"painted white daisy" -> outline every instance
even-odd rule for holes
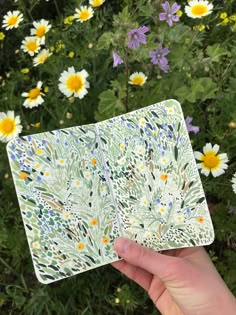
[[[234,174],[231,181],[232,183],[232,188],[235,194],[236,194],[236,173],[234,173]]]
[[[139,121],[139,125],[144,128],[146,127],[146,122],[147,122],[145,118],[141,118]]]
[[[79,188],[83,186],[83,185],[82,181],[78,179],[74,179],[74,181],[73,179],[71,185],[72,183],[72,187],[77,188]]]
[[[146,169],[146,168],[144,164],[139,164],[138,166],[137,164],[137,168],[142,174]]]
[[[84,176],[88,181],[91,177],[91,173],[88,171],[84,171],[83,176],[84,174]]]
[[[134,85],[142,86],[146,82],[147,78],[143,72],[136,72],[132,74],[131,74],[129,78],[129,84]]]
[[[75,72],[75,71],[74,67],[69,67],[67,71],[63,71],[59,79],[60,83],[59,84],[59,89],[62,93],[68,97],[72,96],[81,98],[82,99],[88,92],[87,88],[91,87],[90,86],[89,82],[85,79],[89,76],[88,75],[87,71],[83,69],[83,70],[79,72]]]
[[[40,243],[37,241],[36,241],[32,243],[32,247],[35,249],[40,249]]]
[[[65,166],[66,164],[66,160],[62,158],[56,160],[56,164],[59,166]]]
[[[88,20],[92,18],[94,13],[94,9],[93,11],[92,7],[84,6],[79,7],[81,8],[76,8],[76,12],[74,16],[75,19],[80,22],[83,23],[83,22]]]
[[[102,5],[105,1],[106,0],[89,0],[89,4],[93,7],[98,7]]]
[[[213,6],[209,1],[201,0],[191,0],[193,1],[189,1],[187,6],[185,6],[185,12],[189,18],[201,18],[208,15],[212,13]]]
[[[45,34],[50,30],[52,26],[48,23],[50,22],[43,19],[42,19],[38,22],[34,21],[33,24],[34,28],[31,28],[31,35],[35,36],[36,37],[40,40],[40,44],[44,45],[45,43]]]
[[[126,160],[126,157],[124,156],[119,159],[117,161],[118,164],[121,165],[125,164]]]
[[[70,217],[70,213],[67,212],[63,212],[62,215],[62,217],[64,220],[68,220]]]
[[[33,63],[35,67],[41,64],[44,64],[48,58],[53,54],[51,53],[50,53],[48,49],[43,49],[43,50],[39,52],[37,56],[33,58]]]
[[[40,49],[40,41],[37,37],[31,36],[27,36],[22,42],[21,49],[25,52],[27,52],[30,56],[34,56]]]
[[[207,143],[203,148],[203,153],[197,151],[193,153],[196,159],[202,161],[199,163],[197,163],[197,167],[202,171],[200,172],[206,176],[208,176],[211,172],[213,176],[214,177],[215,177],[219,176],[224,173],[228,166],[226,163],[228,162],[228,158],[226,153],[220,154],[218,154],[219,149],[219,145],[215,144],[212,148],[212,143]]]
[[[141,145],[137,145],[135,149],[135,152],[141,155],[143,155],[145,152],[145,147]]]
[[[166,110],[167,114],[174,114],[175,112],[175,108],[173,107],[166,107]]]
[[[14,111],[8,111],[7,113],[1,112],[0,113],[0,141],[5,142],[7,142],[16,137],[21,133],[22,129],[22,125],[20,125],[20,116],[16,116],[14,115]]]
[[[141,205],[145,206],[146,208],[148,205],[148,201],[146,197],[142,197],[140,200]]]
[[[26,99],[23,104],[23,106],[27,108],[31,108],[36,107],[40,105],[44,102],[44,99],[41,97],[44,95],[41,91],[42,85],[43,84],[40,80],[37,84],[37,86],[29,91],[30,92],[26,92],[22,93],[22,96],[27,98]]]
[[[20,22],[23,21],[23,15],[20,11],[16,10],[17,11],[8,11],[5,16],[4,14],[2,27],[6,29],[7,30],[15,28],[18,28]]]

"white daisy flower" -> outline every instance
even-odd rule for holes
[[[141,118],[139,121],[139,125],[144,128],[145,128],[146,124],[146,119],[145,118]]]
[[[40,243],[37,241],[36,241],[32,243],[32,247],[35,249],[40,249]]]
[[[20,22],[23,21],[23,15],[20,11],[16,10],[17,11],[8,11],[5,16],[4,14],[2,27],[6,29],[7,30],[15,28],[18,28]]]
[[[89,171],[85,171],[83,174],[86,179],[89,180],[91,177],[91,173]]]
[[[40,40],[36,37],[31,36],[27,36],[22,42],[21,49],[25,52],[29,54],[30,56],[34,56],[40,49]]]
[[[231,181],[232,183],[232,188],[235,194],[236,194],[236,173],[234,173],[234,174]]]
[[[66,164],[66,160],[62,158],[56,160],[56,164],[59,166],[65,166]]]
[[[62,215],[62,217],[64,220],[68,220],[70,217],[70,213],[67,212],[63,212]]]
[[[31,35],[35,36],[36,37],[40,40],[40,44],[44,45],[45,43],[45,34],[50,30],[52,26],[48,23],[50,22],[43,19],[42,19],[38,22],[34,21],[33,24],[34,28],[31,28]]]
[[[137,145],[135,149],[135,152],[141,155],[144,155],[145,151],[145,147],[141,145]]]
[[[59,89],[62,93],[68,97],[72,96],[81,98],[82,99],[88,92],[87,88],[91,87],[90,86],[89,82],[85,79],[89,76],[88,75],[87,71],[83,69],[83,70],[79,72],[75,72],[75,71],[74,67],[69,67],[67,71],[63,71],[59,79],[60,83],[59,84]]]
[[[129,84],[134,85],[142,86],[146,82],[147,78],[143,72],[136,72],[131,75],[130,74],[129,80]]]
[[[187,6],[185,6],[185,12],[189,18],[201,18],[208,15],[212,13],[213,7],[213,6],[209,1],[201,0],[191,0],[193,1],[189,1]]]
[[[124,150],[125,148],[125,144],[123,143],[122,142],[119,146],[120,150]]]
[[[137,168],[141,173],[145,171],[146,169],[145,165],[143,164],[139,164],[137,167]]]
[[[76,12],[74,16],[75,19],[80,22],[83,23],[83,22],[88,20],[92,18],[94,13],[94,9],[93,11],[92,7],[84,6],[80,6],[82,7],[78,8],[75,10]]]
[[[126,160],[126,157],[124,156],[119,159],[117,161],[118,164],[121,165],[125,164]]]
[[[160,158],[159,162],[163,165],[167,165],[169,162],[169,158],[165,156],[164,156]]]
[[[89,0],[89,4],[93,7],[98,7],[102,5],[105,1],[106,0]]]
[[[50,53],[48,49],[43,49],[43,50],[39,52],[37,56],[33,58],[33,62],[34,66],[37,66],[41,64],[44,64],[47,59],[53,54],[51,53]]]
[[[148,201],[146,197],[142,197],[140,200],[141,205],[145,206],[146,208],[148,205]]]
[[[23,104],[23,106],[27,108],[31,108],[36,107],[40,105],[44,102],[44,98],[43,100],[42,96],[45,95],[41,92],[41,88],[43,83],[40,80],[37,84],[37,86],[29,91],[30,92],[26,92],[22,93],[22,96],[27,98],[26,99]]]
[[[175,112],[175,108],[173,107],[167,107],[166,110],[167,114],[174,114]]]
[[[49,179],[50,177],[51,179],[51,174],[52,176],[50,169],[48,168],[46,168],[43,172],[44,177]]]
[[[219,176],[224,173],[228,166],[226,163],[228,162],[228,158],[226,153],[220,154],[218,154],[219,149],[219,145],[215,144],[212,148],[212,143],[207,143],[203,148],[203,153],[197,151],[193,153],[196,159],[201,161],[201,163],[197,163],[197,167],[202,171],[200,172],[206,176],[208,176],[211,172],[213,176],[214,177],[215,177]]]
[[[162,214],[166,213],[167,211],[166,212],[166,207],[165,207],[161,205],[159,208],[159,212]]]
[[[78,179],[76,179],[72,180],[72,184],[71,182],[72,187],[77,188],[83,187],[82,186],[82,181]]]
[[[179,223],[183,223],[185,220],[184,216],[180,214],[176,214],[174,217],[175,222]]]
[[[7,113],[1,112],[0,113],[0,141],[5,142],[7,142],[16,137],[21,133],[22,129],[22,125],[20,125],[20,116],[14,116],[14,111],[8,111]]]

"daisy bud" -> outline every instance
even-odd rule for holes
[[[228,126],[230,129],[235,129],[236,127],[236,123],[232,121],[232,122],[229,123]]]
[[[66,118],[70,120],[70,118],[71,120],[73,116],[72,113],[68,112],[66,114]]]
[[[72,105],[75,101],[75,96],[74,98],[73,96],[69,98],[69,101]]]

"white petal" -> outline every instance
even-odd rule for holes
[[[198,160],[203,161],[204,157],[204,156],[201,152],[195,151],[194,153],[194,157]]]
[[[215,153],[218,153],[219,149],[219,145],[215,144],[213,147],[213,151],[215,151]]]
[[[212,151],[212,147],[211,143],[207,143],[203,148],[203,151],[206,155],[206,152],[211,151]]]

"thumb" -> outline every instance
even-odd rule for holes
[[[180,277],[180,270],[184,269],[186,264],[184,260],[180,258],[171,256],[164,255],[153,251],[138,244],[131,240],[121,237],[115,240],[114,246],[115,250],[119,256],[132,265],[136,266],[145,270],[152,274],[156,275],[165,283],[175,280]]]

